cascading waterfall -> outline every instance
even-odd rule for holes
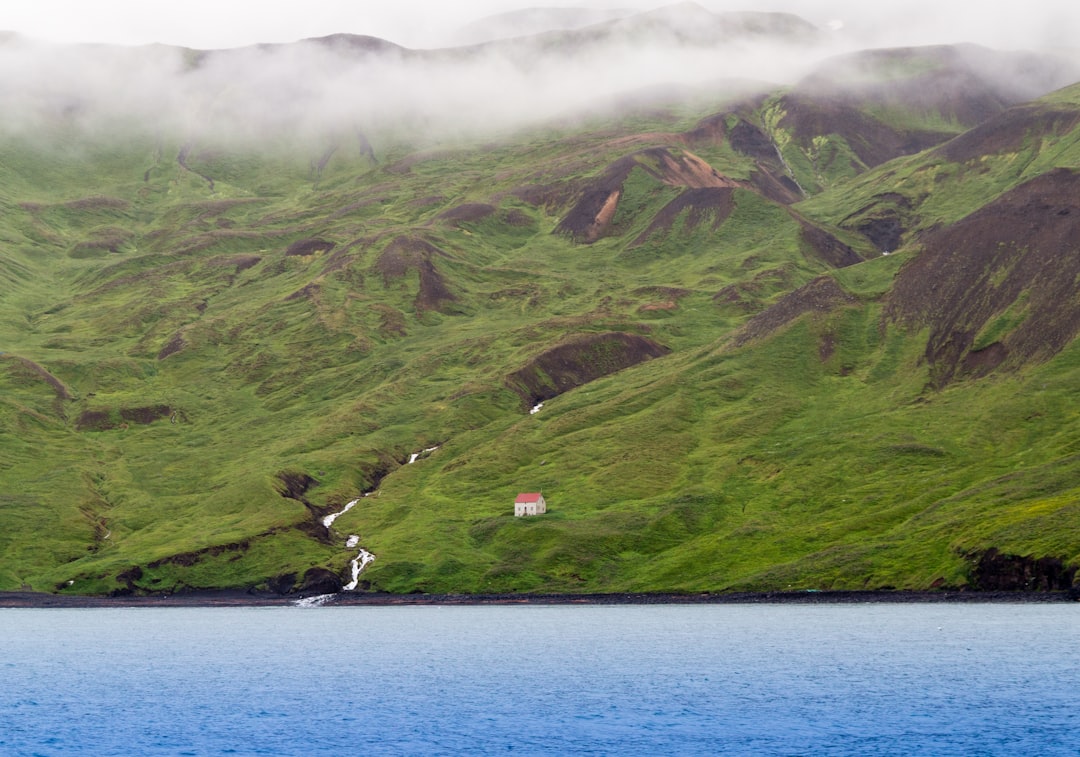
[[[359,584],[359,576],[366,566],[377,558],[374,554],[360,547],[357,556],[350,561],[351,569],[351,581],[342,587],[344,591],[354,591]],[[324,594],[297,600],[293,605],[304,608],[318,607],[333,599],[334,594]],[[361,498],[356,498],[348,502],[342,510],[326,515],[322,520],[323,526],[329,529],[336,520],[357,505]],[[415,462],[423,455],[429,454],[439,449],[439,444],[411,454],[407,464],[411,464]],[[346,548],[353,549],[359,547],[360,537],[355,534],[350,534],[346,540]],[[365,497],[369,496],[373,492],[365,492],[360,496]]]

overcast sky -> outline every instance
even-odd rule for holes
[[[379,36],[410,47],[430,47],[451,42],[454,31],[481,17],[529,6],[561,6],[650,9],[667,4],[661,0],[539,2],[504,0],[139,0],[0,0],[0,28],[44,40],[142,44],[156,42],[208,49],[239,46],[260,42],[283,42],[341,32]],[[869,3],[864,0],[776,0],[768,4],[755,0],[701,0],[700,4],[713,10],[768,9],[791,11],[820,26],[832,25],[899,44],[973,41],[1009,49],[1042,45],[1077,47],[1080,36],[1080,4],[1072,0],[1026,0],[1022,3],[978,3],[955,0],[903,0],[893,3]]]

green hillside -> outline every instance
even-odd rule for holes
[[[1005,93],[979,95],[959,111],[950,87],[927,99],[924,76],[970,85],[948,54],[937,49],[887,58],[871,84],[832,77],[754,96],[699,91],[694,98],[479,139],[423,140],[396,129],[278,136],[259,142],[150,135],[136,126],[90,140],[74,126],[0,139],[0,589],[100,594],[240,587],[281,592],[340,588],[360,547],[376,556],[360,576],[359,590],[402,592],[589,592],[901,588],[1068,588],[1080,559],[1078,376],[1080,99],[1075,87],[1010,107]],[[542,489],[550,508],[542,518],[513,518],[514,495]],[[360,500],[326,529],[322,518]]]

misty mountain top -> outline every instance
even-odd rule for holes
[[[958,88],[969,80],[993,81],[1003,103],[1036,96],[1077,79],[1077,66],[1036,54],[1002,54],[979,48],[938,47],[924,52],[853,52],[843,38],[788,13],[744,12],[715,13],[695,3],[681,3],[642,13],[600,12],[584,9],[537,9],[496,17],[493,23],[506,31],[560,27],[533,34],[450,48],[414,50],[374,36],[337,34],[290,43],[264,44],[220,50],[198,50],[160,45],[134,47],[40,43],[14,34],[0,39],[0,104],[5,114],[1,128],[9,133],[41,135],[62,128],[114,134],[134,129],[189,138],[213,137],[219,140],[261,140],[271,136],[309,137],[358,128],[370,133],[388,129],[434,141],[462,136],[491,135],[596,110],[597,103],[671,101],[670,93],[716,92],[716,81],[762,81],[761,89],[797,83],[805,90],[874,86],[902,74],[918,88],[926,83],[911,76],[935,67]]]

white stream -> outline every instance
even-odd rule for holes
[[[359,575],[367,565],[375,559],[375,555],[361,547],[356,557],[351,560],[351,581],[342,588],[346,591],[354,591],[359,583]],[[306,608],[319,607],[333,599],[336,594],[325,594],[299,599],[293,603],[295,607]],[[324,527],[329,529],[336,520],[355,506],[359,501],[359,497],[348,502],[342,510],[325,516],[322,521]],[[346,539],[346,547],[353,550],[359,546],[360,536],[351,533]],[[435,446],[413,455],[409,462],[413,462],[421,454],[431,452],[439,448]],[[373,492],[365,492],[362,497],[368,496]]]
[[[375,560],[376,556],[360,546],[357,556],[350,561],[352,580],[342,588],[346,591],[354,591],[358,585],[360,574],[368,564]],[[324,594],[305,598],[297,600],[293,605],[304,608],[318,607],[331,600],[336,595],[332,594]],[[338,518],[346,513],[359,503],[359,497],[348,502],[341,511],[326,515],[321,522],[328,530]],[[410,455],[408,464],[412,464],[423,455],[429,454],[439,449],[439,444]],[[359,546],[360,538],[357,534],[350,534],[346,541],[346,547],[353,550]],[[365,497],[378,492],[365,492],[360,497]]]
[[[333,513],[324,517],[322,522],[323,522],[324,527],[328,528],[333,524],[336,519],[350,510],[358,503],[359,499],[354,499],[347,503],[343,510],[336,513]]]
[[[413,453],[411,454],[407,464],[412,464],[424,454],[429,454],[439,449],[438,445],[432,447],[426,448],[419,452]]]
[[[530,414],[535,414],[539,412],[543,407],[545,403],[541,402],[536,405],[530,410]]]
[[[360,572],[371,562],[375,560],[375,555],[362,548],[361,548],[358,555],[351,562],[352,580],[342,588],[346,591],[350,591],[355,590],[358,584]]]

